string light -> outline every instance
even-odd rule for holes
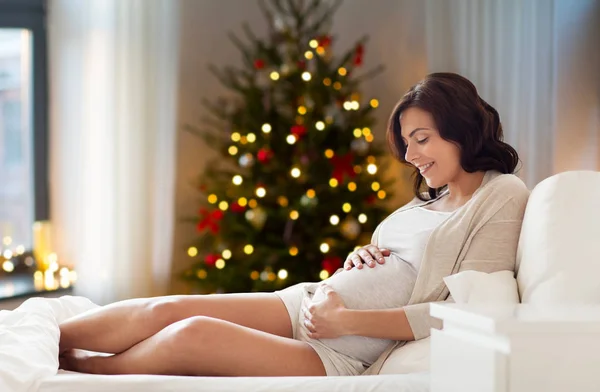
[[[188,255],[191,257],[195,257],[198,253],[198,251],[196,247],[190,247],[188,250]]]
[[[291,145],[293,145],[296,141],[296,137],[293,135],[288,135],[286,138],[287,143]]]
[[[329,244],[325,243],[322,243],[320,246],[320,250],[322,253],[326,253],[329,252],[330,248]]]
[[[249,143],[252,143],[256,141],[256,135],[254,133],[250,133],[247,135],[247,139]]]
[[[330,218],[330,222],[332,225],[336,225],[339,224],[340,219],[339,218],[337,215],[332,215]]]
[[[377,194],[378,198],[380,199],[384,199],[386,196],[386,192],[382,190],[380,190]]]
[[[246,244],[244,248],[244,252],[249,255],[253,253],[254,251],[254,247],[250,244]]]
[[[329,182],[329,185],[333,188],[337,187],[338,185],[338,180],[334,178],[331,178]]]
[[[376,158],[373,156],[368,156],[367,159],[367,163],[372,164],[376,163]]]
[[[322,55],[325,53],[325,49],[321,46],[318,46],[316,50],[317,54]]]
[[[313,39],[309,41],[309,46],[314,49],[316,49],[319,45],[317,40],[315,39]]]
[[[11,250],[7,249],[6,249],[3,254],[4,258],[7,259],[11,259],[13,256],[13,252]]]
[[[321,131],[325,129],[325,123],[323,121],[320,121],[316,122],[315,126],[317,130]]]
[[[249,199],[248,206],[251,208],[256,208],[257,206],[257,201],[255,199],[251,199],[250,201]]]
[[[231,136],[231,140],[235,142],[239,142],[241,138],[241,135],[237,132],[233,132]]]
[[[278,72],[274,71],[273,70],[270,74],[270,78],[274,81],[277,81],[278,80],[280,76]]]
[[[354,167],[354,171],[356,174],[360,174],[362,171],[362,167],[359,165],[355,165]]]
[[[16,252],[18,255],[22,255],[25,251],[25,247],[22,245],[18,245],[16,248]]]
[[[4,237],[3,238],[3,243],[6,247],[7,246],[11,245],[12,241],[12,238],[10,236],[6,236]]]
[[[295,220],[297,220],[299,217],[299,212],[295,210],[292,210],[290,213],[290,219]]]
[[[345,101],[343,105],[344,109],[348,111],[353,110],[358,110],[360,106],[359,102],[357,101]],[[334,87],[335,89],[335,86]]]
[[[325,270],[321,270],[321,271],[319,275],[320,279],[323,280],[327,279],[329,276],[329,275],[328,271]]]
[[[373,142],[374,138],[374,136],[373,135],[369,135],[365,137],[365,140],[370,143]]]
[[[302,79],[305,81],[310,81],[312,77],[311,74],[307,71],[306,71],[302,73]]]
[[[237,185],[241,185],[243,181],[243,178],[239,175],[235,175],[232,180],[233,184]]]
[[[371,99],[370,102],[370,106],[373,108],[377,108],[379,105],[379,101],[376,99]]]
[[[228,260],[232,257],[232,253],[229,249],[225,249],[224,251],[223,249],[222,255],[223,259]]]
[[[371,135],[371,130],[369,128],[365,127],[364,129],[363,127],[362,133],[365,137],[369,135]]]
[[[363,213],[358,216],[358,221],[362,224],[366,223],[367,221],[367,216]]]
[[[329,78],[324,78],[323,80],[323,84],[326,86],[331,86],[332,82],[333,81]]]
[[[334,155],[334,151],[330,149],[327,149],[325,152],[325,156],[329,159],[331,159]]]
[[[282,270],[279,270],[277,275],[280,280],[285,280],[288,276],[288,272],[284,269],[280,269]]]
[[[215,263],[215,267],[218,269],[223,269],[226,265],[225,261],[224,260],[220,258]]]
[[[247,144],[248,142],[247,136],[241,136],[240,143],[243,145]]]
[[[367,169],[368,173],[372,175],[376,174],[377,170],[377,166],[374,164],[369,164],[367,167]]]
[[[271,132],[272,128],[270,124],[268,123],[266,123],[262,125],[261,129],[263,133],[267,134]]]
[[[229,206],[227,202],[225,201],[221,201],[218,206],[220,210],[225,211],[227,210]]]
[[[230,146],[228,150],[229,154],[233,156],[237,154],[238,152],[238,148],[235,146]]]
[[[299,251],[297,247],[293,246],[289,248],[289,253],[291,256],[295,256],[297,255]]]
[[[312,199],[313,198],[316,196],[316,193],[314,189],[308,189],[306,193],[307,197]]]
[[[299,106],[297,110],[300,115],[305,115],[307,111],[306,107],[304,106]]]
[[[314,56],[312,51],[308,50],[304,53],[305,58],[309,60],[311,60],[313,57]]]
[[[344,203],[342,207],[342,208],[345,213],[349,213],[351,211],[352,207],[350,203]]]
[[[346,68],[342,67],[341,66],[338,70],[338,74],[342,76],[344,76],[348,73],[347,72]]]
[[[355,138],[360,138],[362,135],[362,130],[359,128],[355,128],[353,131],[353,136],[354,134]]]
[[[333,85],[333,86],[335,90],[340,90],[342,86],[340,82],[336,81]]]
[[[256,195],[261,198],[265,196],[266,194],[266,189],[264,187],[260,187],[256,189]]]
[[[300,177],[301,173],[300,169],[296,167],[294,167],[291,171],[291,173],[292,177],[296,178]]]
[[[371,185],[371,189],[374,191],[378,191],[380,188],[380,184],[377,182],[373,182]]]
[[[245,197],[241,197],[238,199],[238,203],[241,207],[245,207],[248,203],[247,199]]]
[[[285,207],[287,207],[288,203],[288,199],[284,196],[279,196],[278,198],[278,202],[280,206]]]
[[[9,273],[14,271],[14,264],[10,261],[4,261],[2,265],[3,270]]]
[[[348,183],[348,190],[352,192],[356,191],[357,187],[356,183],[352,182]]]
[[[260,275],[258,271],[252,271],[250,275],[250,277],[252,280],[256,280],[258,279]]]

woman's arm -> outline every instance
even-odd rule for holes
[[[414,340],[414,336],[405,312],[403,308],[397,308],[393,309],[371,310],[363,310],[345,309],[342,315],[342,322],[345,327],[345,335],[354,335],[404,341]]]

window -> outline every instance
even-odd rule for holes
[[[13,252],[21,250],[29,251],[33,248],[32,227],[34,222],[49,219],[48,179],[47,116],[47,85],[45,7],[45,0],[0,0],[0,248],[4,253],[7,249]]]

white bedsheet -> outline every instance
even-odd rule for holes
[[[376,392],[425,392],[429,390],[429,373],[393,375],[331,377],[220,377],[174,377],[141,375],[111,376],[91,375],[69,372],[58,371],[58,361],[59,323],[68,318],[97,306],[87,299],[82,297],[65,296],[60,298],[34,298],[26,301],[14,311],[0,311],[0,392],[81,392],[108,391],[112,392],[129,391],[151,392],[162,391],[200,392],[205,391],[217,392],[224,391],[254,392],[275,391],[295,391],[304,390],[312,392],[320,391],[345,392],[359,391]]]
[[[429,375],[425,373],[419,373],[400,375],[355,376],[331,377],[230,377],[178,377],[131,375],[123,376],[109,376],[87,375],[65,372],[44,381],[37,392],[151,392],[166,391],[189,392],[295,392],[299,391],[314,392],[429,392]]]

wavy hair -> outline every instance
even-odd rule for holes
[[[480,171],[494,170],[504,173],[514,173],[520,159],[515,149],[503,141],[503,131],[498,112],[480,97],[474,84],[464,77],[454,73],[432,73],[408,90],[395,107],[390,117],[387,132],[388,143],[394,157],[404,164],[414,167],[405,160],[406,149],[401,134],[400,116],[403,111],[411,107],[419,107],[432,115],[440,135],[444,139],[460,147],[460,165],[468,173]],[[422,194],[425,179],[415,167],[413,188],[415,196],[424,201],[436,198],[444,188],[431,188],[425,184],[427,197]]]

